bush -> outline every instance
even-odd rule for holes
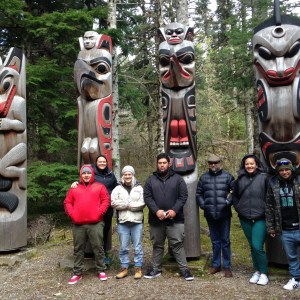
[[[63,202],[67,192],[70,187],[71,183],[77,180],[79,176],[77,166],[66,165],[59,163],[47,163],[43,161],[38,161],[31,164],[28,168],[28,210],[29,214],[44,213],[42,214],[57,212],[63,210]]]

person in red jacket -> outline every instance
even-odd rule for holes
[[[92,167],[87,165],[83,165],[80,171],[80,182],[75,190],[71,188],[68,192],[64,202],[65,211],[72,221],[73,225],[74,261],[74,266],[73,270],[74,276],[69,280],[68,284],[75,284],[81,279],[84,265],[84,252],[87,239],[90,241],[95,258],[95,262],[98,275],[97,275],[100,280],[107,280],[107,275],[102,271],[105,270],[105,265],[103,261],[104,257],[103,242],[103,230],[104,226],[103,217],[110,205],[110,197],[106,188],[103,184],[94,181],[94,172]]]

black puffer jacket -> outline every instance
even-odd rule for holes
[[[201,209],[204,209],[204,215],[206,218],[219,219],[224,218],[228,218],[232,216],[231,207],[227,199],[228,194],[233,188],[234,181],[234,177],[229,173],[221,169],[217,172],[213,172],[210,170],[202,175],[199,180],[197,187],[196,196],[196,200]]]
[[[188,197],[188,193],[186,184],[182,177],[174,172],[171,168],[167,177],[165,178],[161,178],[156,171],[147,180],[144,187],[144,200],[149,209],[149,219],[148,217],[149,224],[154,225],[162,223],[160,222],[169,223],[184,223],[183,207],[186,202]],[[167,219],[161,221],[157,218],[156,213],[159,210],[164,210],[166,211],[170,209],[174,210],[176,214],[175,218],[171,220]]]
[[[256,156],[252,154],[248,154],[243,157],[241,163],[239,173],[237,180],[235,181],[233,193],[233,199],[232,199],[234,207],[238,214],[240,218],[252,220],[256,220],[265,219],[265,203],[266,195],[268,184],[268,179],[267,175],[264,171],[262,164]],[[245,162],[247,158],[252,158],[255,160],[257,168],[253,174],[249,174],[245,169]]]

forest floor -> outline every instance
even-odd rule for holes
[[[162,276],[155,279],[148,279],[134,280],[132,275],[118,281],[115,277],[119,269],[117,235],[115,231],[113,235],[112,264],[107,272],[108,280],[104,282],[97,280],[95,269],[87,269],[81,281],[74,285],[66,284],[72,273],[71,267],[62,267],[62,260],[72,257],[72,244],[71,233],[70,229],[55,229],[51,239],[45,244],[22,250],[19,254],[30,253],[24,261],[10,265],[0,265],[0,299],[28,300],[41,299],[72,299],[76,300],[111,299],[134,299],[138,300],[153,299],[192,299],[235,300],[250,299],[257,300],[261,299],[300,300],[300,290],[286,291],[281,287],[288,281],[288,274],[285,269],[281,275],[270,273],[270,283],[266,286],[260,286],[247,283],[252,272],[250,265],[246,262],[249,258],[244,258],[245,263],[236,263],[233,258],[233,278],[225,278],[223,272],[212,275],[207,275],[208,258],[204,256],[197,260],[189,261],[190,268],[195,277],[194,281],[188,282],[179,276],[176,264],[166,259]],[[145,235],[144,244],[145,260],[143,269],[144,273],[150,265],[151,255],[151,246],[149,240]],[[2,258],[11,259],[17,254],[0,254],[0,262]],[[133,275],[133,268],[131,274]]]

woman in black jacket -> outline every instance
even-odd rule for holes
[[[92,165],[95,175],[95,181],[104,184],[107,190],[110,196],[112,191],[117,185],[117,180],[114,174],[108,167],[108,161],[104,155],[99,155],[96,159],[96,163]],[[103,246],[105,253],[104,263],[109,265],[111,261],[108,255],[108,243],[109,235],[112,223],[113,213],[113,208],[110,206],[107,211],[103,218],[104,222],[103,237]]]
[[[255,283],[259,285],[264,285],[268,284],[267,270],[267,258],[264,249],[264,245],[266,237],[265,204],[265,200],[267,188],[267,175],[263,170],[260,160],[254,154],[249,154],[243,157],[237,179],[234,186],[233,193],[233,204],[238,214],[241,226],[248,241],[250,246],[253,265],[255,272],[249,281],[251,283]]]

